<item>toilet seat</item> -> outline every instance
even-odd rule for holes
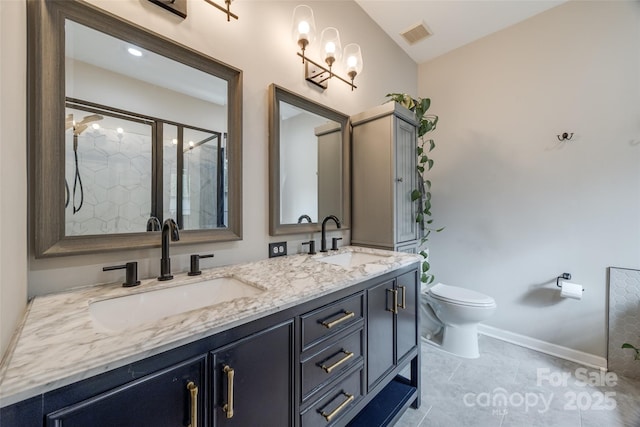
[[[479,292],[463,288],[438,283],[429,289],[428,293],[433,298],[443,302],[465,306],[480,307],[492,307],[496,305],[495,301],[493,298]]]

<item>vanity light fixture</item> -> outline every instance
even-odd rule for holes
[[[360,46],[354,43],[349,44],[342,50],[339,32],[335,27],[327,27],[322,31],[320,39],[320,47],[322,59],[327,64],[325,66],[308,58],[306,52],[309,45],[314,42],[316,33],[314,17],[312,9],[306,5],[297,5],[293,13],[292,36],[302,51],[296,54],[302,58],[302,62],[305,66],[305,80],[325,90],[328,86],[328,80],[334,77],[351,86],[352,90],[357,87],[354,83],[355,77],[362,72],[363,64]],[[335,64],[342,56],[344,60],[344,66],[350,81],[335,74],[333,68]]]
[[[227,21],[229,22],[231,18],[238,19],[238,16],[230,11],[230,5],[233,0],[225,0],[225,5],[226,7],[220,5],[211,0],[206,0],[204,1],[215,7],[223,12],[227,15]]]

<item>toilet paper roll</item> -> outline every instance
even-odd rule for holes
[[[570,282],[562,282],[561,287],[561,297],[566,298],[581,299],[583,295],[583,286],[579,284]]]

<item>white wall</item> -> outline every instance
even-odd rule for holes
[[[338,81],[331,81],[328,89],[322,94],[304,82],[302,65],[290,35],[291,17],[296,1],[250,1],[234,2],[232,7],[241,19],[228,23],[224,14],[204,2],[192,1],[188,3],[188,18],[183,20],[146,1],[120,1],[90,0],[110,12],[243,70],[244,108],[243,143],[243,205],[244,237],[243,241],[195,246],[173,246],[171,254],[173,271],[188,270],[188,254],[207,250],[215,252],[216,257],[201,266],[208,267],[266,258],[268,241],[288,240],[290,253],[301,250],[300,244],[308,235],[271,238],[268,234],[268,168],[267,87],[273,82],[344,113],[353,114],[381,103],[388,92],[417,92],[417,65],[397,47],[379,27],[352,1],[313,1],[307,3],[314,8],[317,27],[335,26],[340,29],[343,45],[354,41],[361,45],[365,62],[363,73],[355,80],[359,88],[352,92],[348,86]],[[3,14],[0,38],[2,42],[2,88],[7,87],[7,96],[2,92],[2,179],[0,186],[2,201],[2,264],[0,289],[2,297],[2,351],[6,348],[6,339],[13,331],[17,318],[25,306],[26,196],[25,85],[26,25],[24,0],[1,1]],[[28,269],[28,294],[37,295],[94,283],[120,281],[122,272],[101,272],[103,266],[137,259],[141,277],[152,277],[158,275],[160,253],[158,249],[36,260],[30,257]],[[5,162],[12,168],[6,172],[12,179],[5,179]],[[5,10],[12,12],[5,19]]]
[[[23,28],[26,17],[25,4],[21,1],[0,1],[0,241],[0,356],[10,341],[15,326],[24,312],[27,295],[27,225],[26,214],[27,192],[26,169],[26,77],[26,33]]]
[[[432,169],[434,218],[438,224],[448,227],[430,240],[431,262],[437,281],[475,289],[495,297],[499,310],[486,324],[606,358],[607,267],[614,266],[640,269],[640,1],[572,1],[518,24],[419,66],[419,95],[432,98],[432,111],[441,118],[434,136],[437,146],[433,154],[436,166]],[[554,279],[563,272],[571,272],[575,281],[585,286],[583,300],[560,300]],[[573,141],[560,143],[555,135],[574,131]]]

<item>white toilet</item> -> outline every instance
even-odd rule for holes
[[[423,336],[429,343],[433,344],[450,353],[467,358],[479,358],[478,348],[477,325],[491,316],[496,311],[496,304],[493,298],[478,292],[454,286],[438,283],[422,293],[421,304],[422,309],[421,330]]]

